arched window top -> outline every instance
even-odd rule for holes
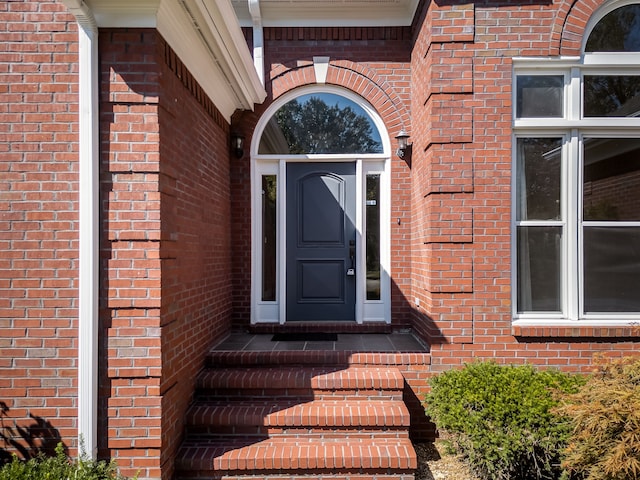
[[[640,52],[640,4],[629,4],[616,9],[605,15],[595,26],[590,34],[585,47],[585,52],[589,53],[602,52]]]
[[[364,108],[349,98],[335,93],[320,92],[300,95],[281,106],[269,120],[262,133],[258,149],[258,154],[376,154],[383,153],[383,146],[380,133],[374,121]]]

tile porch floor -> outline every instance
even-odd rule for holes
[[[235,332],[214,347],[211,351],[242,351],[246,352],[269,351],[342,351],[365,352],[391,352],[414,353],[428,353],[430,349],[411,333],[400,332],[388,333],[339,333],[337,341],[272,341],[273,333],[251,333]]]

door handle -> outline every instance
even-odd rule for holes
[[[355,250],[356,248],[355,244],[355,240],[350,240],[349,243],[349,256],[351,264],[351,266],[347,271],[347,275],[350,276],[354,276],[355,274]]]

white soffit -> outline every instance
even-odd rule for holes
[[[115,0],[84,0],[84,3],[88,5],[92,12],[98,27],[110,27],[119,28],[136,27],[155,28],[156,24],[156,13],[161,0],[141,0],[137,1]]]
[[[262,26],[267,27],[284,27],[325,26],[329,27],[352,26],[406,26],[411,25],[418,5],[418,0],[260,0],[260,6],[262,14]],[[246,0],[230,0],[238,17],[241,26],[251,26],[251,19]]]
[[[156,28],[176,53],[227,120],[238,109],[253,110],[254,105],[264,102],[266,93],[256,72],[251,55],[229,0],[85,0],[93,12],[99,27],[108,28],[125,28],[129,27]]]

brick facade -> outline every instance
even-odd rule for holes
[[[426,390],[428,376],[480,357],[588,372],[593,353],[607,351],[620,356],[638,350],[637,328],[512,327],[511,287],[512,57],[579,55],[586,23],[606,0],[528,1],[422,2],[411,27],[305,28],[264,28],[266,100],[253,111],[237,112],[229,125],[157,30],[149,29],[100,29],[100,297],[99,420],[100,456],[115,458],[125,474],[139,472],[140,478],[171,478],[196,375],[204,364],[206,351],[232,329],[248,327],[251,304],[251,186],[248,147],[240,160],[229,156],[229,137],[233,129],[245,133],[247,146],[258,120],[275,99],[297,87],[314,83],[313,56],[330,57],[326,83],[350,89],[371,103],[384,121],[393,146],[396,133],[405,128],[413,141],[409,159],[391,158],[392,326],[411,328],[431,345],[431,363],[404,372],[417,400]],[[46,449],[61,440],[73,454],[77,451],[78,103],[76,22],[59,1],[24,1],[0,3],[0,412],[0,454],[29,446],[30,440]],[[594,184],[593,197],[603,190]]]
[[[31,445],[49,451],[61,438],[72,451],[77,433],[77,379],[78,173],[77,35],[75,22],[62,5],[52,1],[37,2],[3,2],[0,6],[0,321],[0,448],[4,450],[3,439],[14,440],[22,449]]]

